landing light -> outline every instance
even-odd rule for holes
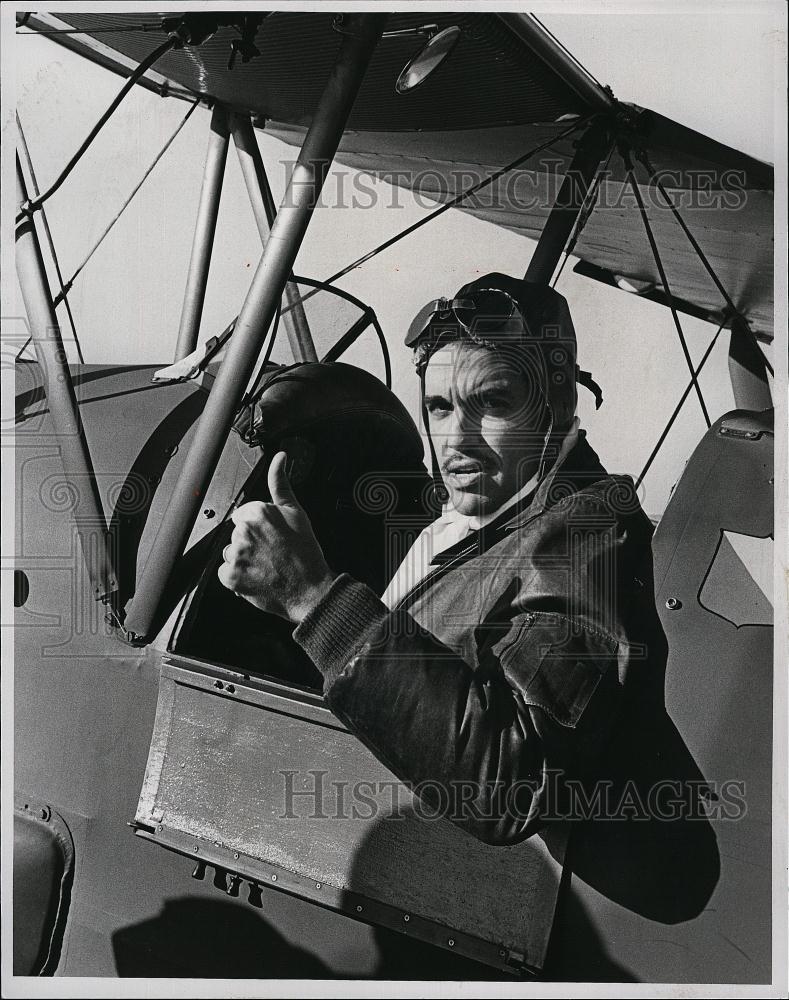
[[[457,26],[451,26],[431,36],[423,47],[407,64],[397,79],[396,86],[397,93],[402,94],[409,92],[424,82],[437,68],[452,51],[460,38],[461,28]]]

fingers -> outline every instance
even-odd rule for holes
[[[251,501],[242,505],[234,510],[231,515],[231,519],[237,527],[244,525],[254,526],[263,523],[266,518],[266,508],[274,505],[264,503],[260,501]]]
[[[287,473],[287,462],[288,458],[286,452],[280,451],[273,458],[268,470],[268,486],[272,501],[277,506],[301,508],[289,480]]]
[[[225,561],[219,568],[217,572],[218,580],[228,589],[235,592],[238,583],[238,579],[236,567]]]

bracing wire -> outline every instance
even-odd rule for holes
[[[191,105],[165,144],[157,154],[138,182],[85,257],[75,270],[66,284],[62,287],[61,293],[62,298],[72,288],[74,281],[87,264],[141,188],[158,163],[185,125],[200,102],[199,96]]]
[[[732,314],[740,315],[740,311],[736,307],[730,295],[718,276],[703,250],[686,223],[673,201],[669,196],[657,172],[652,165],[645,151],[641,151],[638,157],[650,175],[650,179],[657,189],[666,205],[672,213],[686,236],[697,256],[721,294]],[[771,375],[773,375],[773,368],[765,357],[764,362]]]
[[[638,477],[635,484],[636,490],[640,486],[670,431],[695,383],[714,347],[719,335],[726,325],[727,320],[724,320],[719,326],[694,373],[694,378],[689,382],[675,408]]]
[[[135,84],[160,57],[180,43],[176,38],[169,38],[152,51],[132,72],[108,108],[101,116],[88,135],[49,188],[22,208],[22,214],[29,214],[39,209],[61,186],[90,146],[100,131]]]
[[[711,424],[705,401],[695,374],[693,365],[662,261],[646,211],[642,197],[634,173],[634,169],[628,148],[622,148],[622,153],[627,175],[628,182],[633,192],[659,274],[669,306],[682,349],[707,427],[709,428]]]
[[[457,206],[470,197],[491,184],[510,171],[515,169],[539,153],[575,132],[589,121],[589,117],[580,119],[559,134],[539,144],[498,170],[445,203],[424,217],[383,242],[373,249],[352,262],[325,280],[324,284],[332,284],[353,270],[361,266],[382,252],[452,208]],[[298,300],[303,303],[320,290],[314,289]],[[282,312],[288,312],[292,306],[287,306]]]
[[[67,289],[63,282],[63,278],[46,213],[42,207],[41,217],[45,235],[60,288],[59,296],[66,310],[72,335],[80,364],[85,363],[72,312],[67,296]],[[37,196],[39,192],[35,171],[18,111],[16,111],[16,121],[19,134],[21,148],[27,167],[34,195]],[[26,342],[22,350],[27,346]],[[28,338],[29,343],[32,338]]]

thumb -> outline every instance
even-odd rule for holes
[[[279,451],[272,460],[268,472],[268,486],[272,502],[276,505],[301,509],[289,480],[286,469],[288,457],[285,451]]]

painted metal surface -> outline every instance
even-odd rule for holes
[[[57,430],[63,481],[62,488],[72,495],[71,513],[95,597],[107,599],[118,590],[116,572],[108,545],[105,514],[95,483],[94,469],[71,378],[64,346],[52,299],[33,217],[23,216],[17,226],[15,255],[17,272],[30,327],[30,333],[49,407]],[[22,206],[27,200],[27,192],[18,154],[16,160],[17,203]]]
[[[403,931],[420,939],[427,923],[426,939],[506,970],[520,954],[519,967],[540,968],[552,925],[563,857],[554,858],[539,837],[507,849],[482,844],[427,808],[322,707],[323,721],[281,689],[278,697],[249,685],[241,673],[222,679],[202,673],[199,663],[170,655],[163,665],[156,721],[144,783],[136,815],[137,822],[155,833],[156,839],[186,853],[184,837],[189,838],[189,850],[202,857],[211,845],[223,848],[223,862],[233,872],[254,880],[261,877],[260,863],[297,878],[290,890],[352,915],[375,912],[370,906],[399,911]]]
[[[744,619],[739,625],[706,607],[700,596],[717,555],[722,529],[767,540],[773,531],[773,454],[772,413],[733,412],[716,421],[699,444],[677,486],[654,538],[656,597],[670,652],[665,678],[655,678],[654,703],[633,711],[631,732],[614,752],[625,763],[611,770],[620,797],[624,781],[631,780],[631,796],[619,821],[591,824],[582,843],[570,847],[573,877],[559,917],[551,962],[565,974],[575,969],[583,979],[606,977],[653,982],[767,983],[771,981],[771,860],[773,628],[756,622],[745,606],[751,592],[746,579],[730,578],[727,605],[739,602]],[[650,787],[663,820],[640,819],[638,801],[646,803]]]

